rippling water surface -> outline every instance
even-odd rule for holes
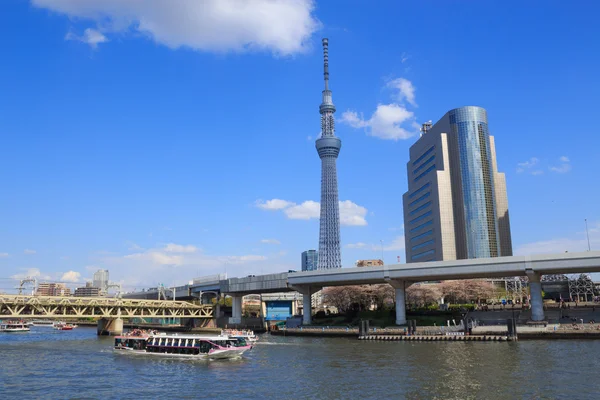
[[[243,399],[352,399],[526,399],[543,398],[600,399],[600,341],[523,341],[515,343],[474,342],[470,343],[359,342],[355,339],[325,339],[261,336],[260,341],[243,359],[224,361],[194,361],[137,356],[112,352],[112,338],[97,337],[95,328],[80,327],[73,331],[57,331],[47,328],[34,328],[28,333],[10,334],[0,333],[0,399],[62,399],[66,398],[113,399],[204,398]]]

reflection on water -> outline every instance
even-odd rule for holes
[[[61,331],[39,328],[23,334],[0,334],[0,398],[160,398],[209,398],[222,397],[255,399],[278,398],[338,399],[342,398],[439,399],[473,399],[556,398],[597,399],[600,388],[597,377],[600,366],[600,341],[524,341],[513,343],[475,342],[365,342],[343,338],[329,339],[261,336],[259,343],[240,360],[202,361],[137,356],[112,352],[112,338],[96,337],[96,329],[80,327],[73,331]]]

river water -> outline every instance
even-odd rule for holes
[[[0,399],[200,399],[271,399],[532,399],[543,398],[600,399],[600,341],[522,341],[514,343],[479,342],[360,342],[356,339],[287,337],[261,335],[259,343],[241,359],[224,361],[193,361],[147,357],[112,352],[112,338],[97,337],[95,328],[80,327],[72,331],[58,331],[48,328],[32,328],[32,332],[15,334],[0,333]]]

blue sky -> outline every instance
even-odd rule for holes
[[[528,2],[421,1],[415,2],[379,1],[376,6],[362,1],[295,2],[239,1],[124,2],[115,0],[23,0],[0,2],[0,183],[0,290],[8,290],[21,275],[83,283],[98,268],[110,269],[111,278],[129,289],[186,282],[196,276],[227,272],[232,276],[299,269],[301,251],[317,247],[320,162],[313,143],[320,130],[319,108],[322,86],[321,37],[329,37],[331,84],[336,112],[336,132],[343,144],[338,163],[344,267],[359,259],[383,256],[387,264],[404,258],[402,195],[407,187],[405,166],[410,145],[418,138],[418,123],[439,119],[447,110],[469,104],[487,108],[491,133],[495,136],[499,170],[506,173],[514,250],[520,254],[587,250],[584,219],[588,220],[592,248],[600,249],[600,214],[598,209],[596,116],[600,61],[597,49],[600,30],[593,18],[600,10],[595,2],[532,1]]]

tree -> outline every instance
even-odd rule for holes
[[[468,303],[475,300],[478,304],[483,299],[493,298],[496,291],[492,283],[485,280],[477,279],[472,279],[470,280],[451,280],[445,281],[440,284],[440,289],[443,296],[453,303]]]
[[[438,284],[414,284],[406,289],[406,299],[407,303],[413,306],[418,307],[426,307],[433,304],[436,304],[441,297],[441,292]]]

